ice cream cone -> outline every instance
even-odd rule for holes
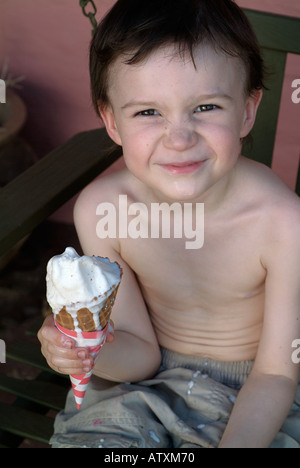
[[[95,306],[91,307],[91,310],[86,307],[81,307],[79,303],[68,306],[64,306],[59,313],[55,317],[55,325],[62,333],[75,340],[77,347],[83,347],[87,349],[89,354],[96,360],[103,345],[104,345],[108,328],[108,324],[118,288],[114,287],[110,295],[106,294],[104,302]],[[88,373],[70,375],[70,378],[77,407],[80,410],[93,370]],[[72,311],[69,314],[68,310]]]
[[[108,328],[108,323],[103,330],[101,330],[90,332],[78,332],[64,328],[56,320],[55,322],[56,326],[62,333],[76,341],[76,346],[84,347],[88,350],[89,354],[93,357],[94,361],[96,360],[102,347],[105,342],[105,340]],[[77,409],[80,409],[92,374],[93,370],[88,373],[70,375],[70,379],[72,384],[73,389],[73,393],[76,401]]]
[[[52,258],[47,264],[47,299],[55,317],[55,325],[62,333],[75,340],[77,347],[85,347],[91,356],[96,359],[105,341],[109,321],[122,275],[122,270],[116,262],[112,263],[109,259],[100,257],[79,256],[73,248],[68,247],[63,254]],[[80,409],[93,370],[89,374],[70,375],[77,407]]]

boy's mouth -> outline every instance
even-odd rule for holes
[[[161,167],[170,173],[176,175],[185,174],[189,174],[194,172],[201,167],[205,163],[205,159],[204,161],[197,161],[176,162],[169,164],[162,164]]]

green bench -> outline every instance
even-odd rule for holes
[[[7,359],[15,359],[23,363],[38,368],[40,371],[35,380],[22,380],[0,374],[0,390],[4,390],[17,397],[11,405],[0,403],[0,446],[5,447],[18,447],[23,440],[28,438],[43,444],[46,448],[53,431],[53,423],[56,412],[63,409],[66,395],[70,385],[68,376],[59,375],[53,372],[48,366],[40,352],[40,348],[38,344],[24,339],[12,343],[7,352]]]
[[[113,146],[104,128],[76,134],[72,139],[52,152],[0,191],[0,256],[4,254],[20,240],[30,233],[41,223],[73,196],[120,157],[121,149]],[[26,438],[47,444],[53,429],[53,415],[64,407],[64,402],[67,391],[70,386],[68,377],[57,375],[49,368],[41,354],[38,341],[25,340],[13,342],[7,349],[7,358],[23,362],[41,370],[36,379],[29,381],[18,380],[0,373],[0,390],[17,397],[12,404],[0,404],[0,447],[16,447]],[[257,158],[266,165],[271,166],[287,52],[300,54],[300,19],[268,14],[245,10],[255,29],[264,52],[266,62],[273,72],[272,79],[268,84],[271,91],[265,93],[253,134],[254,141],[252,149],[246,147],[244,153],[251,158]],[[300,196],[300,171],[299,169],[296,191]],[[35,335],[40,323],[28,333]]]

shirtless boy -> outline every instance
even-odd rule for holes
[[[241,11],[231,0],[159,0],[148,2],[137,0],[119,0],[96,33],[91,48],[91,69],[93,100],[112,140],[123,147],[126,169],[90,184],[81,194],[75,208],[75,223],[84,254],[106,256],[122,265],[124,275],[112,316],[116,333],[104,347],[95,365],[94,375],[115,382],[136,382],[136,385],[119,384],[112,387],[113,396],[129,397],[130,389],[145,388],[145,395],[150,398],[146,385],[137,385],[148,378],[152,382],[174,369],[160,368],[163,353],[181,356],[197,364],[182,370],[180,381],[186,376],[190,391],[185,401],[186,417],[180,416],[184,435],[165,427],[170,446],[187,447],[208,446],[231,447],[269,447],[288,416],[298,388],[299,366],[292,361],[293,341],[300,338],[300,201],[267,167],[241,156],[242,142],[252,130],[263,92],[263,67],[256,41]],[[152,203],[187,203],[204,203],[204,246],[196,250],[186,249],[186,238],[108,238],[99,240],[96,227],[100,217],[95,214],[100,203],[110,202],[117,208],[120,193],[127,196],[128,204],[141,203],[150,208]],[[250,366],[247,376],[228,417],[206,415],[204,424],[197,401],[188,402],[197,385],[215,385],[219,389],[224,383],[221,378],[215,384],[209,368],[229,366]],[[47,318],[39,334],[43,353],[52,368],[64,374],[79,373],[90,370],[94,364],[85,350],[78,349],[55,329],[52,318]],[[84,410],[78,414],[68,408],[63,415],[65,438],[71,431],[72,418],[77,420],[76,433],[92,433],[88,422],[84,422]],[[289,426],[284,444],[299,446],[300,411],[291,418],[298,429],[297,437]],[[142,442],[137,438],[136,446],[165,446]],[[123,442],[112,447],[125,446],[126,435],[117,432]],[[86,411],[98,411],[86,402]],[[140,400],[133,409],[142,412]],[[169,405],[175,413],[179,402]],[[187,420],[193,411],[194,425]],[[153,419],[162,421],[158,410]],[[110,411],[103,405],[100,415]],[[134,440],[128,427],[128,440]],[[101,432],[104,440],[110,431]],[[202,365],[209,370],[204,375]]]

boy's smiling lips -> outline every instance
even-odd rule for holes
[[[161,167],[170,173],[175,175],[179,175],[190,174],[194,172],[201,167],[202,167],[206,160],[202,160],[204,161],[192,161],[178,162],[174,162],[166,164],[160,164]]]

